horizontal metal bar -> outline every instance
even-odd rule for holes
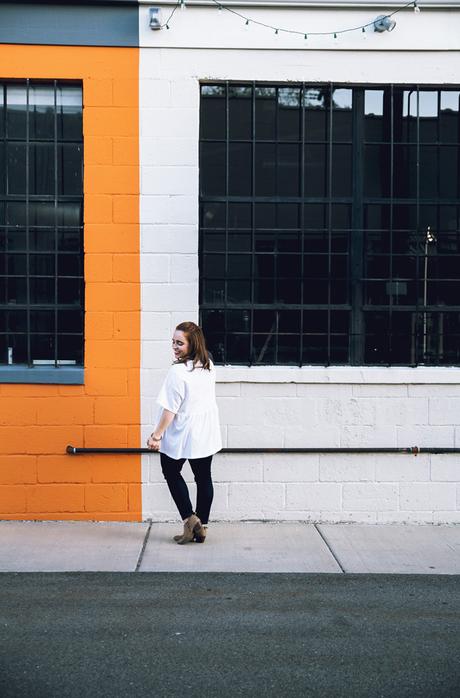
[[[324,448],[320,447],[310,448],[225,448],[221,449],[220,453],[280,453],[284,454],[291,453],[388,453],[402,453],[415,455],[424,453],[437,454],[460,453],[460,448],[438,447],[390,447],[386,448],[372,447],[366,448],[352,447]],[[66,451],[70,455],[97,454],[152,454],[156,452],[146,448],[81,448],[68,445]]]

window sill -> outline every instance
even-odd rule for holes
[[[0,366],[0,383],[46,384],[55,384],[78,385],[84,384],[84,367],[52,367],[48,366],[44,367],[36,366],[32,367],[16,365],[14,366]]]
[[[460,384],[460,367],[430,367],[420,366],[412,368],[408,367],[358,367],[336,366],[327,367],[315,366],[296,367],[284,366],[257,366],[250,367],[226,365],[217,367],[217,382],[222,383],[242,382],[253,383],[320,383],[341,384],[345,383],[362,384]]]

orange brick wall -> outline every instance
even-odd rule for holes
[[[141,520],[141,456],[67,456],[66,445],[93,447],[138,447],[140,438],[140,290],[139,255],[138,49],[115,48],[4,46],[0,47],[0,78],[79,79],[83,81],[85,271],[86,293],[85,346],[85,386],[0,384],[0,519],[64,519]]]

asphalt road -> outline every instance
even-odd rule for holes
[[[188,573],[0,573],[0,698],[172,697],[269,696],[436,698],[460,696],[460,576],[344,575]]]

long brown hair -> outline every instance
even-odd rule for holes
[[[179,359],[178,363],[184,363],[189,360],[192,360],[194,369],[198,363],[205,369],[210,370],[211,367],[210,358],[207,348],[202,328],[190,321],[179,323],[175,329],[184,333],[189,343],[189,350],[187,355],[183,359]]]

